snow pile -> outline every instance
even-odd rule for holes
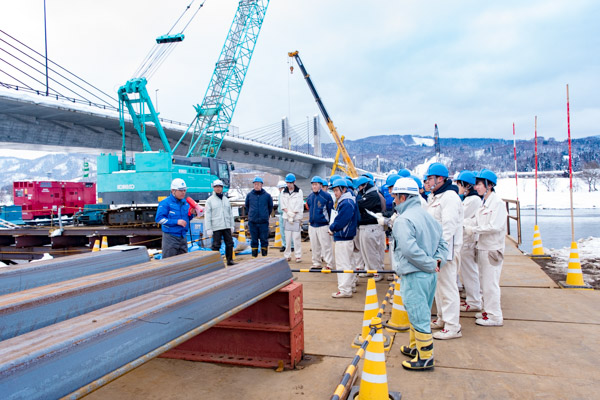
[[[597,287],[600,283],[600,238],[592,237],[588,237],[577,241],[578,252],[582,269],[583,278],[586,283]],[[545,266],[557,274],[562,274],[566,278],[571,249],[570,247],[566,247],[559,249],[544,249],[546,253],[552,256],[552,261]]]

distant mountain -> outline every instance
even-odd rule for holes
[[[412,169],[435,154],[434,138],[408,135],[377,135],[354,140],[346,140],[345,145],[351,157],[355,157],[357,167],[372,170],[376,170],[376,157],[379,156],[382,171],[405,168]],[[487,168],[497,171],[514,171],[514,153],[512,140],[481,138],[440,138],[441,155],[450,160],[448,167],[452,171]],[[568,141],[558,141],[553,138],[538,137],[538,162],[539,170],[555,171],[560,170],[568,170]],[[579,172],[588,162],[600,162],[600,154],[597,150],[600,146],[600,135],[572,140],[573,169]],[[535,166],[534,139],[530,140],[516,140],[518,171],[533,171]],[[323,156],[334,158],[338,147],[333,143],[322,144]]]

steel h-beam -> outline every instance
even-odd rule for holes
[[[134,297],[224,268],[223,260],[218,252],[194,252],[157,261],[153,261],[82,277],[66,281],[0,296],[0,340],[4,340],[102,308]],[[84,269],[85,265],[79,266]]]
[[[292,274],[285,259],[263,258],[250,261],[171,286],[10,339],[0,342],[0,389],[3,399],[43,399],[64,397],[79,398],[149,360],[185,341],[274,292],[291,282]]]
[[[30,264],[6,267],[0,269],[0,295],[17,292],[62,281],[142,263],[149,261],[147,250],[145,246],[117,246],[98,252],[91,252],[32,263]]]

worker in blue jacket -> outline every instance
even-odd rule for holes
[[[187,188],[185,181],[179,178],[175,178],[171,184],[171,195],[159,203],[156,215],[155,220],[161,227],[163,233],[162,238],[162,259],[188,252],[188,246],[186,236],[189,226],[191,216],[188,215],[190,206],[185,199]]]
[[[258,256],[259,239],[262,256],[267,256],[268,252],[269,224],[270,216],[273,210],[273,200],[270,194],[263,189],[263,178],[256,176],[253,181],[254,189],[246,196],[245,203],[245,208],[248,215],[248,224],[251,237],[251,243],[252,257],[254,258]]]
[[[329,226],[329,234],[333,236],[335,252],[335,262],[337,270],[350,270],[355,268],[351,262],[354,249],[354,238],[357,232],[358,218],[359,213],[355,198],[348,191],[348,185],[345,179],[338,179],[331,184],[336,198],[335,217]],[[332,298],[347,298],[352,297],[353,290],[352,289],[355,279],[354,274],[337,273],[338,283],[338,291],[332,294]]]
[[[321,260],[324,260],[328,269],[334,268],[334,259],[331,238],[328,233],[328,227],[330,222],[333,205],[333,200],[330,194],[323,190],[323,184],[324,180],[318,176],[314,176],[311,180],[312,193],[306,198],[306,204],[309,210],[309,235],[311,247],[312,263],[312,268],[321,268]]]

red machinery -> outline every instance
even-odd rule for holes
[[[13,193],[14,205],[22,205],[23,215],[23,220],[30,220],[41,217],[47,217],[57,214],[60,207],[62,215],[71,215],[83,208],[84,204],[96,204],[96,184],[88,182],[37,181],[23,181],[21,182],[13,182]]]

